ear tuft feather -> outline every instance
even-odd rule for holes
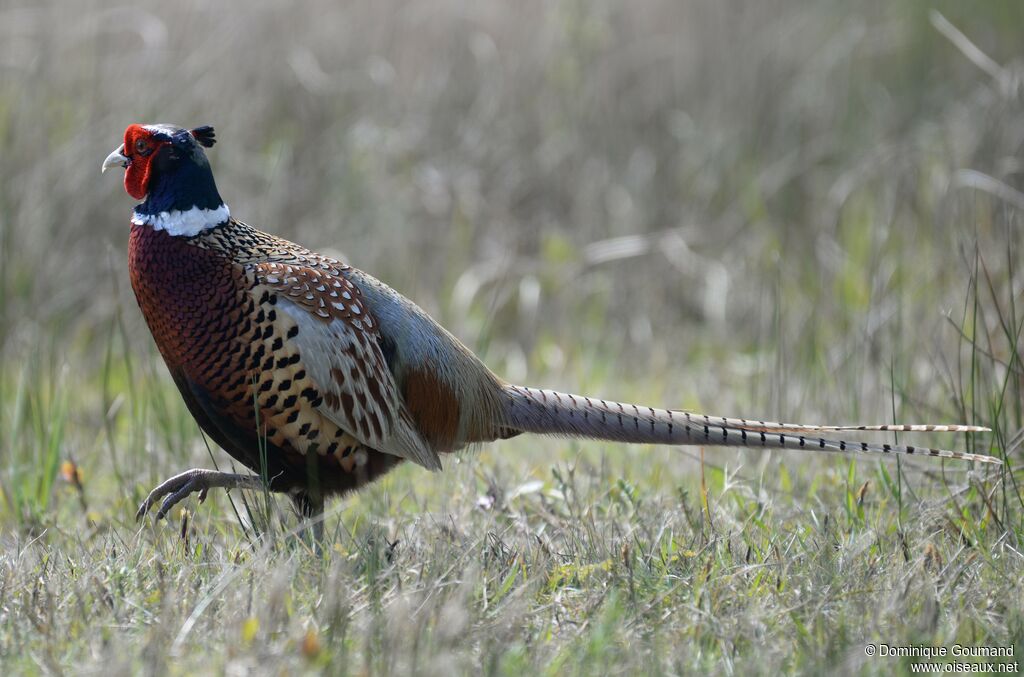
[[[207,148],[211,147],[216,143],[214,127],[208,125],[204,125],[191,130],[192,135],[200,145]]]

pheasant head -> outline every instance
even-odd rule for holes
[[[205,126],[190,130],[166,124],[132,124],[125,131],[123,144],[111,153],[103,162],[102,171],[118,166],[125,168],[124,185],[129,195],[142,202],[134,208],[132,222],[139,225],[148,225],[176,236],[193,236],[206,229],[226,222],[231,214],[220,196],[204,148],[212,147],[216,141],[213,127]]]

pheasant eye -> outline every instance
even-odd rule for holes
[[[143,153],[148,149],[148,142],[144,139],[138,139],[135,144],[135,148],[136,152]]]

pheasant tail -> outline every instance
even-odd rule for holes
[[[959,425],[860,425],[838,426],[806,425],[710,416],[686,411],[661,409],[509,384],[505,389],[507,426],[517,431],[633,443],[775,448],[850,453],[919,455],[996,464],[1002,464],[999,458],[934,448],[850,441],[819,436],[823,432],[855,431],[932,432],[985,432],[988,428]]]

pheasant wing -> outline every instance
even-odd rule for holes
[[[275,331],[298,350],[301,366],[316,385],[320,395],[314,401],[322,414],[368,447],[413,461],[431,470],[441,469],[440,460],[416,429],[381,349],[379,327],[369,311],[358,287],[343,274],[344,265],[330,259],[308,260],[298,262],[265,261],[251,265],[250,271],[255,276],[253,292],[258,298],[267,293],[280,310]]]

